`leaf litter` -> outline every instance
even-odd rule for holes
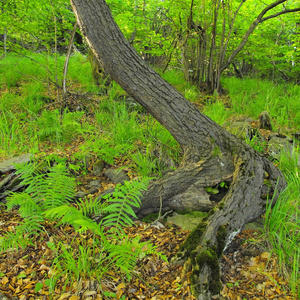
[[[50,241],[63,241],[67,243],[78,235],[71,226],[55,226],[53,222],[44,224],[46,231],[34,238],[33,243],[23,250],[5,252],[0,255],[0,291],[9,298],[22,300],[63,299],[73,300],[88,299],[135,299],[164,300],[178,299],[195,300],[190,291],[190,283],[188,277],[181,278],[182,266],[170,264],[154,255],[146,256],[139,261],[134,271],[134,275],[129,282],[123,279],[118,272],[111,271],[102,278],[100,285],[92,279],[84,278],[68,284],[66,278],[59,280],[51,294],[49,285],[53,270],[52,264],[55,254],[46,244]],[[235,251],[222,255],[221,264],[223,286],[221,299],[296,299],[285,289],[289,284],[281,277],[277,268],[278,263],[275,257],[258,245],[249,242],[254,236],[257,240],[256,232],[248,230],[244,232],[236,238],[241,244]],[[136,221],[135,226],[125,229],[125,233],[130,237],[141,236],[141,242],[149,241],[157,247],[157,251],[163,252],[169,260],[176,252],[189,233],[171,223],[166,223],[159,228],[151,226],[147,223]],[[8,212],[1,205],[0,235],[13,231],[21,220],[16,210]],[[89,233],[84,236],[89,239]]]

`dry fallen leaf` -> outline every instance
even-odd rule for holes
[[[58,300],[62,300],[66,299],[70,297],[70,294],[69,293],[66,293],[62,294]]]

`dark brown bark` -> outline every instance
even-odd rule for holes
[[[267,176],[273,191],[278,180],[277,187],[279,191],[285,186],[285,182],[280,172],[266,159],[204,115],[192,104],[185,99],[178,91],[164,80],[144,62],[126,40],[114,21],[104,0],[70,0],[80,28],[91,48],[106,70],[116,82],[152,114],[160,123],[166,127],[182,147],[184,155],[183,161],[179,168],[169,173],[161,179],[153,182],[143,197],[139,214],[142,215],[159,210],[161,205],[163,210],[174,209],[193,208],[210,211],[210,216],[193,231],[187,240],[182,246],[176,260],[183,259],[186,271],[192,271],[191,277],[193,290],[199,299],[210,299],[211,295],[219,292],[219,281],[211,279],[218,275],[218,259],[226,246],[245,224],[259,217],[264,211],[266,203],[264,181]],[[226,195],[214,209],[210,210],[215,204],[210,200],[204,188],[219,184],[224,181],[229,182],[230,187]]]

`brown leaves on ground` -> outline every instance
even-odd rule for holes
[[[221,261],[221,265],[223,276],[222,280],[224,284],[221,294],[226,299],[246,300],[276,299],[281,300],[286,299],[291,300],[296,298],[288,292],[288,282],[281,277],[278,269],[279,265],[277,258],[269,252],[266,252],[266,248],[261,246],[257,242],[259,239],[255,231],[246,230],[236,238],[242,245],[237,249],[234,252],[224,255]],[[250,242],[250,240],[255,238],[256,243]]]
[[[188,279],[182,280],[180,276],[182,267],[177,265],[170,265],[163,260],[158,259],[156,255],[151,255],[144,258],[138,263],[131,281],[127,282],[116,272],[111,271],[102,279],[100,284],[90,279],[85,279],[69,284],[65,278],[60,279],[52,292],[52,299],[67,300],[86,299],[158,299],[182,299],[193,300],[194,298],[190,293]],[[45,232],[41,233],[34,241],[34,245],[30,245],[24,250],[4,252],[0,256],[0,291],[9,297],[17,299],[28,300],[50,299],[50,279],[53,274],[53,268],[52,264],[55,254],[47,247],[47,242],[57,240],[67,244],[78,236],[70,226],[57,227],[53,224],[45,224]],[[136,226],[126,229],[126,234],[132,237],[141,236],[141,242],[150,241],[157,246],[157,251],[163,251],[169,258],[175,254],[180,244],[186,237],[188,233],[181,230],[177,227],[172,226],[162,229],[158,229],[142,222],[137,222]],[[2,235],[8,232],[13,232],[20,220],[16,211],[7,212],[1,206],[1,217],[0,234]],[[85,238],[90,238],[88,233]]]
[[[188,278],[181,278],[182,266],[169,264],[153,255],[145,257],[140,261],[135,269],[134,274],[130,282],[124,281],[119,273],[111,271],[103,277],[100,284],[92,279],[84,278],[69,284],[66,277],[60,279],[52,292],[51,299],[49,285],[53,270],[52,264],[55,255],[46,244],[50,241],[60,241],[67,243],[78,236],[70,226],[57,227],[47,223],[45,227],[45,231],[34,240],[34,245],[30,245],[24,250],[2,253],[0,257],[0,291],[6,295],[15,299],[26,300],[56,299],[63,300],[121,299],[178,300],[176,299],[192,300],[196,299],[190,294],[190,287]],[[278,273],[277,266],[277,260],[267,252],[256,246],[252,249],[249,242],[246,242],[232,253],[224,255],[221,263],[223,286],[222,295],[223,299],[279,299],[295,299],[282,288],[288,286]],[[164,228],[159,229],[137,220],[136,226],[125,229],[127,235],[131,237],[140,236],[142,242],[148,241],[157,246],[157,251],[161,251],[170,259],[189,233],[172,224],[165,224]],[[16,211],[7,212],[1,206],[0,235],[14,231],[20,220]],[[255,233],[248,231],[238,238],[244,241],[252,238]],[[91,237],[86,233],[86,239]]]

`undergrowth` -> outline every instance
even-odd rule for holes
[[[279,163],[282,170],[287,181],[287,186],[284,192],[280,193],[273,209],[270,202],[267,207],[264,232],[265,230],[266,240],[278,258],[280,271],[287,278],[293,293],[300,299],[300,277],[299,273],[300,263],[300,182],[299,172],[300,172],[299,164],[300,154],[295,149],[292,154],[282,151]]]
[[[9,198],[8,207],[20,206],[20,213],[24,218],[24,223],[2,240],[2,250],[11,248],[24,247],[33,242],[34,236],[44,229],[45,220],[71,224],[79,234],[87,230],[93,232],[92,245],[80,237],[80,242],[75,240],[68,246],[58,241],[49,241],[48,246],[56,255],[54,266],[57,270],[48,286],[54,287],[59,274],[67,275],[70,281],[89,276],[100,278],[111,268],[117,267],[128,277],[138,257],[143,255],[142,244],[137,239],[127,240],[122,231],[122,225],[130,225],[132,214],[129,204],[138,205],[139,191],[145,188],[148,176],[160,176],[165,169],[175,169],[181,159],[181,148],[169,132],[136,103],[127,101],[121,88],[114,82],[108,86],[98,86],[94,84],[90,65],[86,57],[78,53],[71,56],[68,75],[68,85],[70,89],[94,95],[98,100],[81,112],[71,112],[58,106],[48,106],[59,100],[53,82],[57,79],[61,84],[64,56],[57,56],[57,71],[53,71],[56,63],[53,56],[33,53],[31,59],[10,54],[1,60],[0,77],[0,155],[2,159],[19,153],[30,152],[40,155],[49,155],[42,152],[44,148],[51,148],[54,156],[57,149],[64,150],[71,145],[77,150],[70,155],[70,160],[56,156],[58,163],[47,175],[37,172],[31,165],[18,170],[29,184],[27,190],[21,194],[14,194]],[[172,84],[190,101],[205,104],[202,111],[220,125],[236,116],[245,116],[257,119],[261,111],[268,111],[274,123],[274,131],[284,131],[300,127],[300,117],[299,86],[290,84],[276,85],[269,81],[246,78],[242,80],[235,78],[223,78],[222,85],[230,93],[225,100],[216,94],[205,98],[195,87],[186,82],[181,71],[174,69],[160,75]],[[290,278],[291,288],[299,296],[299,234],[299,167],[296,162],[297,155],[291,156],[281,156],[280,165],[288,181],[288,188],[279,198],[274,208],[268,207],[265,227],[269,241],[279,258],[281,269]],[[73,180],[67,173],[64,164],[68,161],[69,166],[74,172],[83,173],[91,156],[110,165],[122,162],[131,168],[137,176],[144,178],[140,183],[136,182],[118,187],[114,195],[103,202],[88,198],[79,203],[77,208],[68,201],[74,197]],[[261,153],[265,151],[265,146],[257,136],[247,143]],[[93,214],[103,216],[100,225],[90,219]],[[60,187],[62,183],[71,186],[67,189]],[[105,232],[103,228],[112,229]],[[132,253],[133,248],[138,250]]]
[[[52,238],[47,242],[47,246],[54,252],[55,256],[53,263],[53,269],[50,287],[54,288],[57,281],[61,278],[67,278],[66,284],[71,284],[75,281],[97,278],[98,282],[111,270],[122,273],[129,281],[138,260],[149,254],[156,254],[161,258],[166,260],[165,256],[155,251],[155,247],[148,243],[140,242],[139,237],[129,238],[124,232],[123,227],[132,226],[135,215],[133,207],[139,208],[141,192],[147,189],[149,178],[144,178],[139,181],[126,182],[122,185],[117,185],[114,192],[103,199],[92,199],[86,198],[82,200],[75,206],[71,204],[75,194],[75,180],[69,176],[67,169],[64,164],[58,164],[50,169],[46,174],[37,172],[34,164],[25,164],[17,167],[16,173],[20,175],[23,183],[26,187],[22,193],[12,193],[7,199],[7,210],[18,207],[19,213],[23,220],[21,224],[17,226],[14,232],[7,233],[0,240],[0,251],[14,251],[34,244],[34,237],[45,230],[45,223],[54,222],[56,226],[71,225],[78,234],[69,246],[64,243]],[[93,221],[90,217],[94,215],[100,216],[100,222]],[[92,234],[92,239],[86,240],[83,235],[88,233]]]

